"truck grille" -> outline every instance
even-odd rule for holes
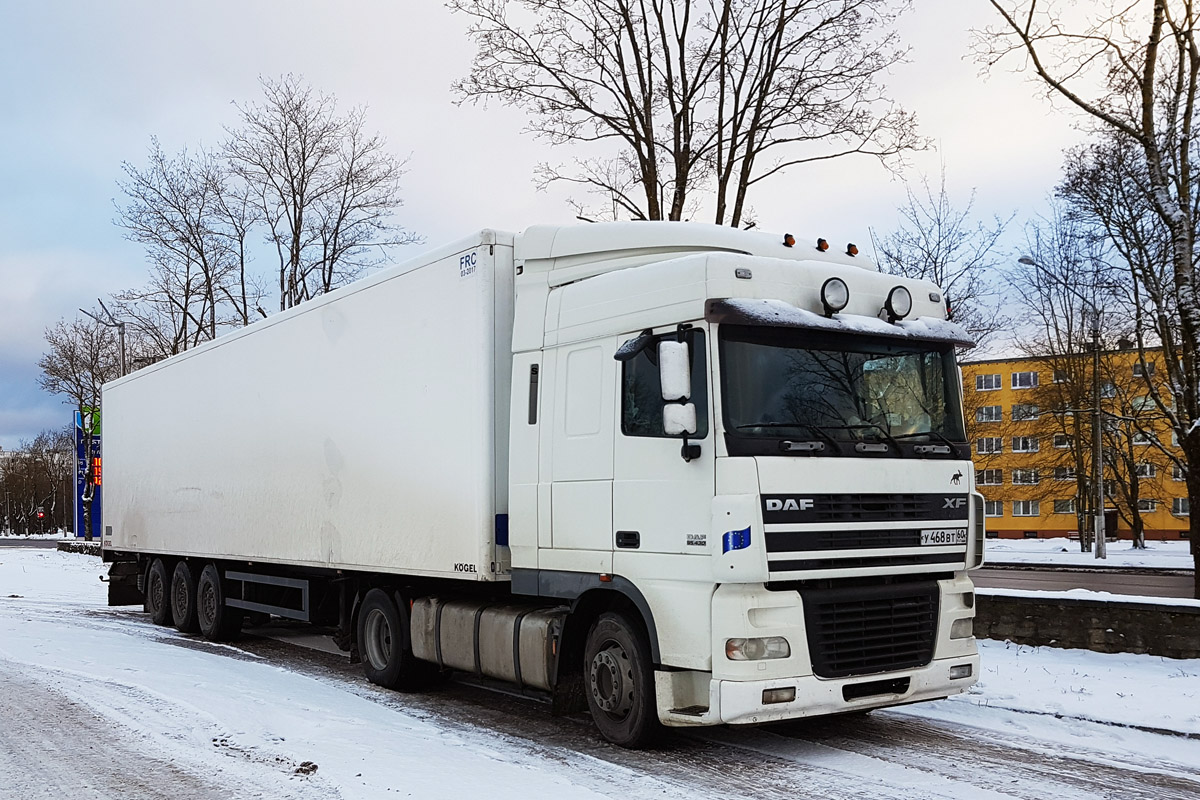
[[[969,497],[964,493],[942,494],[874,493],[804,494],[764,494],[762,498],[763,520],[768,524],[867,522],[887,522],[962,519],[967,518]]]
[[[801,590],[813,674],[826,679],[877,673],[923,666],[932,661],[938,613],[938,590],[936,582],[923,582],[896,585]]]

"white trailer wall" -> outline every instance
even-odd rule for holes
[[[513,282],[511,234],[484,233],[371,277],[105,386],[104,396],[104,545],[112,550],[209,556],[244,560],[490,580],[507,561],[507,547],[495,545],[496,514],[507,512],[505,476],[496,465],[505,465]]]

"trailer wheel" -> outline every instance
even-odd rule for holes
[[[153,623],[159,625],[167,625],[171,623],[170,592],[170,578],[165,564],[161,558],[155,558],[152,562],[148,572],[145,596],[145,607]]]
[[[584,657],[584,685],[590,711],[597,727],[607,740],[623,747],[638,748],[650,745],[659,734],[661,726],[657,714],[652,665],[645,634],[625,616],[617,613],[607,613],[600,616],[593,625],[587,639]]]
[[[218,567],[213,563],[209,563],[203,569],[197,584],[196,601],[196,613],[200,631],[205,638],[215,642],[228,641],[236,638],[240,633],[244,616],[240,610],[225,606],[225,593]]]
[[[199,631],[196,608],[197,588],[197,582],[192,570],[186,560],[180,560],[176,565],[171,583],[170,600],[171,614],[175,627],[180,631],[186,633],[195,633]]]

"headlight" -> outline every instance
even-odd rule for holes
[[[782,637],[768,637],[764,638],[732,638],[727,640],[725,650],[728,659],[738,661],[750,661],[785,658],[790,657],[790,647],[788,641]]]

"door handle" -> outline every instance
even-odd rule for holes
[[[616,547],[623,549],[636,549],[640,547],[640,533],[637,531],[617,531],[615,537]]]

